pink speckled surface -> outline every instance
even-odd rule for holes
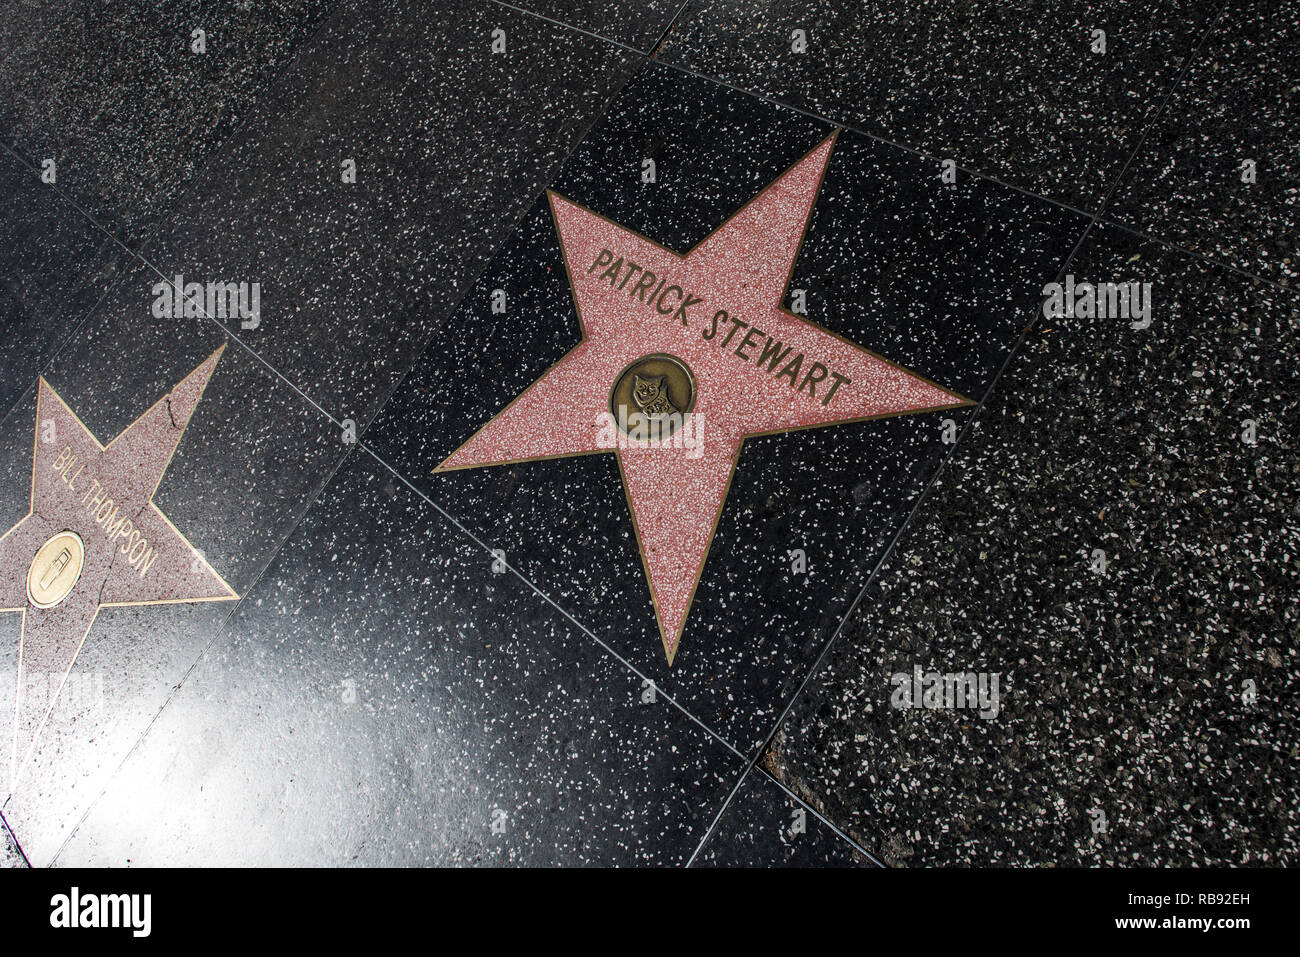
[[[27,702],[23,695],[25,675],[39,671],[64,681],[101,606],[183,601],[221,600],[238,597],[155,506],[151,500],[222,352],[218,350],[108,445],[103,447],[43,378],[39,385],[29,514],[0,538],[0,611],[20,611],[23,615],[9,782],[12,791],[22,767],[36,747],[52,701]],[[62,603],[41,609],[28,602],[27,573],[37,551],[48,539],[64,529],[78,533],[86,550],[81,576]],[[142,539],[149,544],[138,548],[135,565],[123,548]],[[140,535],[113,534],[128,527]],[[117,526],[123,517],[132,524]]]
[[[617,448],[617,454],[668,659],[674,656],[745,436],[963,405],[969,402],[781,308],[784,293],[834,142],[831,136],[808,154],[683,257],[553,193],[552,212],[565,257],[584,337],[575,348],[440,465],[444,470],[602,451],[602,416],[607,413],[611,386],[628,364],[649,353],[666,353],[682,359],[695,374],[702,445],[697,456],[683,448]],[[611,266],[594,264],[604,250],[701,300],[686,310],[686,320],[654,308],[652,287],[642,301],[629,295],[640,276],[601,278]],[[815,361],[847,378],[826,402],[828,378],[813,395],[778,374],[784,362],[761,368],[756,363],[769,337],[791,347],[786,361],[803,352],[800,380]],[[740,358],[736,351],[750,330],[740,328],[723,348],[730,325],[724,319],[711,339],[717,309],[763,332]],[[675,293],[664,308],[681,300]]]

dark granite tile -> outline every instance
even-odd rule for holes
[[[31,385],[57,349],[97,303],[115,277],[124,251],[58,195],[55,186],[41,182],[40,175],[0,148],[0,195],[3,199],[3,213],[0,217],[0,356],[0,414],[8,410]]]
[[[1119,188],[1107,215],[1158,237],[1231,264],[1246,271],[1293,287],[1300,282],[1300,80],[1300,8],[1267,0],[1231,0]],[[1254,182],[1243,182],[1245,160],[1254,161]]]
[[[753,770],[746,777],[739,792],[731,799],[723,816],[693,862],[696,867],[743,867],[750,868],[871,866],[873,862],[819,818],[810,808],[796,800],[762,771]]]
[[[1107,226],[1091,237],[1070,271],[1079,280],[1152,282],[1153,323],[1144,332],[1119,319],[1047,319],[1009,369],[971,437],[922,509],[778,739],[771,762],[785,780],[868,848],[899,864],[1271,865],[1297,862],[1300,607],[1300,468],[1294,427],[1300,383],[1300,297]],[[999,706],[988,720],[969,710],[894,708],[892,675],[936,671],[999,676]],[[1248,444],[1246,420],[1255,422],[1255,444]]]
[[[214,153],[334,5],[330,0],[186,0],[162,5],[145,0],[65,0],[40,13],[21,6],[19,12],[32,29],[0,64],[0,136],[34,166],[54,157],[60,186],[92,215],[130,245],[142,242],[175,198],[181,185]],[[204,30],[204,54],[192,52],[193,30]]]
[[[920,4],[826,0],[796,3],[767,0],[696,0],[673,29],[660,54],[663,59],[939,157],[1078,208],[1094,211],[1139,138],[1146,116],[1157,108],[1220,0],[1101,0],[1077,2],[934,0]],[[1106,31],[1106,53],[1092,53],[1093,29]],[[806,33],[807,52],[792,52],[794,30]]]
[[[651,51],[682,6],[682,0],[646,0],[631,4],[613,0],[513,0],[508,0],[509,5],[525,9],[537,14],[633,47],[645,53]]]
[[[429,472],[578,343],[581,334],[554,224],[544,198],[530,211],[363,438],[479,537],[740,750],[757,747],[944,452],[944,419],[964,422],[964,410],[925,413],[750,439],[744,444],[674,663],[669,669],[618,466],[611,455],[591,455],[434,474]],[[846,133],[835,144],[790,286],[806,290],[812,320],[964,396],[980,396],[1036,305],[1044,277],[1054,275],[1083,226],[1074,214],[983,180],[965,179],[954,189],[941,188],[927,161]],[[813,120],[654,65],[634,78],[553,183],[556,192],[677,251],[696,244],[827,136],[829,129]],[[611,383],[601,378],[590,393],[559,398],[523,431],[545,442],[561,427],[575,399],[604,403]],[[642,158],[656,160],[658,182],[641,183]],[[791,550],[806,554],[807,574],[795,573]],[[495,289],[506,292],[506,313],[492,312]]]
[[[337,418],[365,424],[459,297],[630,71],[633,55],[515,11],[457,0],[432,17],[425,3],[367,4],[334,20],[302,56],[221,157],[191,186],[145,255],[168,276],[182,275],[185,282],[234,281],[259,284],[260,316],[224,320],[242,340]],[[507,55],[492,54],[489,34],[500,25],[510,37]],[[355,183],[343,182],[346,160],[356,163]]]
[[[60,856],[59,864],[460,865],[684,864],[700,840],[744,762],[662,698],[645,704],[639,679],[510,573],[493,573],[493,560],[364,450],[355,450]]]
[[[30,56],[29,49],[40,41],[49,25],[63,12],[61,4],[44,0],[3,0],[0,4],[0,75],[9,76],[4,71],[5,62],[12,56]]]
[[[249,588],[347,450],[337,429],[247,352],[228,341],[207,319],[152,320],[149,310],[149,274],[139,266],[115,286],[102,308],[58,354],[46,378],[53,393],[28,394],[0,423],[0,528],[18,525],[0,545],[0,607],[23,609],[0,614],[0,698],[12,723],[22,634],[25,644],[20,722],[36,745],[11,792],[11,746],[5,744],[3,768],[4,815],[35,865],[49,860],[234,607],[229,596]],[[27,534],[42,525],[72,529],[86,546],[87,562],[65,602],[46,611],[31,607],[25,588],[32,547],[46,536]],[[123,564],[146,555],[116,552],[108,531],[119,527],[111,511],[100,520],[85,502],[97,482],[156,551],[146,568]],[[77,469],[54,470],[63,446],[76,447]],[[211,375],[188,421],[184,414],[205,374]],[[141,430],[100,452],[95,447],[138,425]],[[161,467],[165,469],[150,499],[143,498]],[[171,459],[161,458],[182,427]],[[37,734],[43,703],[52,710]],[[105,551],[114,565],[99,564]],[[169,402],[146,414],[164,396]]]

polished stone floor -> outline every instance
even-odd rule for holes
[[[1085,3],[489,0],[0,1],[0,532],[0,665],[0,700],[14,703],[0,789],[0,864],[62,865],[496,865],[829,866],[1282,864],[1297,861],[1300,751],[1300,409],[1300,6],[1263,0],[1107,0]],[[616,394],[679,431],[650,449],[616,419]],[[1055,282],[1068,289],[1068,310],[1044,310]]]

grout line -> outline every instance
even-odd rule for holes
[[[742,769],[730,791],[719,807],[712,821],[688,860],[686,867],[691,868],[704,848],[714,836],[723,817],[748,776],[755,766],[755,762],[749,760]]]
[[[1133,149],[1111,184],[1094,218],[1094,223],[1104,215],[1127,172],[1148,139],[1155,124],[1167,109],[1169,104],[1186,77],[1206,41],[1214,31],[1221,17],[1231,0],[1222,0],[1218,9],[1207,25],[1194,47],[1187,55],[1178,74],[1166,92],[1158,107],[1147,122]]]
[[[867,858],[876,867],[882,868],[886,866],[879,858],[860,844],[847,833],[797,794],[788,786],[760,764],[756,769],[765,779],[775,784],[793,800],[797,802],[809,811],[820,821],[834,833],[856,850]]]
[[[1221,260],[1171,241],[1162,239],[1103,214],[1100,218],[1100,225],[1121,230],[1144,241],[1161,246],[1171,251],[1229,271],[1247,279],[1267,285],[1279,291],[1300,297],[1300,286],[1290,286],[1268,277],[1256,274],[1225,260]]]
[[[1,812],[0,813],[0,830],[4,831],[22,859],[25,866],[30,869],[33,867],[16,836]]]
[[[496,5],[569,31],[575,32],[617,47],[642,57],[648,55],[646,51],[580,27],[514,5],[503,0],[490,0]]]
[[[705,834],[688,861],[686,867],[693,867],[698,857],[716,833],[726,808],[748,779],[751,772],[756,770],[762,778],[775,785],[793,801],[810,813],[829,830],[863,856],[875,867],[886,868],[885,864],[784,783],[760,765],[749,764],[742,771],[728,796],[723,803],[723,808],[715,817]]]
[[[967,419],[954,445],[927,482],[900,527],[891,538],[863,585],[782,711],[765,741],[751,758],[750,767],[758,765],[763,755],[770,747],[793,708],[811,682],[887,560],[892,557],[894,550],[945,468],[950,463],[977,421],[987,402],[1028,336],[1038,323],[1037,311],[1032,320],[1026,325],[1001,366],[985,390],[984,394]],[[1091,219],[1057,272],[1056,281],[1060,282],[1094,227],[1100,219],[1133,160],[1144,144],[1153,125],[1163,113],[1175,92],[1181,84],[1200,50],[1213,31],[1230,0],[1224,0],[1185,60],[1180,71],[1145,128],[1137,143],[1107,192],[1101,206]],[[714,828],[736,793],[734,789],[714,821]]]
[[[684,0],[682,3],[669,21],[648,53],[649,59],[656,59],[659,52],[673,28],[678,24],[686,10],[690,6],[691,0]]]

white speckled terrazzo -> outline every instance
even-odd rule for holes
[[[1297,348],[1294,9],[1257,0],[1134,0],[1055,4],[658,1],[631,6],[602,0],[182,3],[0,0],[0,527],[19,529],[0,544],[0,699],[23,730],[21,777],[1,751],[0,809],[31,865],[841,866],[1276,865],[1296,862],[1297,752]],[[603,446],[591,430],[625,371],[660,353],[688,366],[704,428],[701,458]],[[1065,272],[1080,281],[1151,283],[1150,326],[1109,315],[1042,316],[1043,286]],[[97,546],[61,608],[32,602],[37,549],[60,527],[85,523]],[[85,460],[131,515],[63,507]],[[971,704],[899,690],[930,671],[973,676]],[[132,531],[184,546],[153,579],[132,563]],[[256,319],[217,306],[225,282],[258,286]],[[209,289],[202,307],[162,307],[158,287]],[[642,400],[659,414],[682,395],[649,384]],[[0,832],[0,867],[26,863]]]

